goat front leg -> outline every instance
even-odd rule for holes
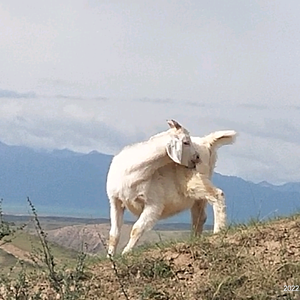
[[[195,202],[190,210],[191,214],[192,224],[192,234],[196,235],[194,236],[198,236],[202,233],[204,224],[206,222],[207,216],[205,209],[206,209],[207,200],[203,197],[203,198],[196,201]]]
[[[108,252],[107,257],[114,256],[119,241],[121,230],[123,223],[124,208],[121,201],[118,199],[116,199],[115,198],[110,200],[110,210],[111,228],[109,234],[109,239]]]
[[[212,185],[212,191],[210,188],[208,189],[209,193],[205,196],[210,205],[211,204],[213,208],[214,218],[214,233],[217,233],[222,229],[226,227],[226,217],[227,219],[226,213],[225,196],[222,190],[214,187]]]
[[[144,232],[147,231],[151,230],[157,221],[158,221],[162,211],[162,208],[155,206],[145,206],[144,210],[143,211],[138,219],[133,226],[130,235],[130,239],[123,251],[122,254],[123,255],[131,251],[132,249],[136,244]]]
[[[226,217],[227,219],[226,212],[225,197],[223,191],[213,186],[211,180],[204,176],[200,176],[202,177],[202,181],[206,191],[206,198],[209,203],[213,206],[214,218],[214,233],[218,233],[221,229],[225,228],[226,224]]]

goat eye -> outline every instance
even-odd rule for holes
[[[187,142],[183,142],[184,145],[190,145],[190,143],[186,141]]]

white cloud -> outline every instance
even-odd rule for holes
[[[299,28],[298,6],[296,1],[290,1],[289,5],[277,1],[274,5],[260,1],[254,3],[233,0],[223,3],[190,1],[183,6],[178,0],[171,3],[164,1],[156,1],[142,4],[135,1],[116,2],[75,0],[71,1],[52,1],[46,4],[36,0],[14,0],[0,4],[0,12],[1,61],[4,71],[0,77],[4,89],[33,90],[41,94],[63,94],[131,98],[168,98],[213,101],[223,100],[238,103],[266,101],[280,103],[284,98],[295,105],[298,101],[299,47],[298,31],[294,28]]]
[[[143,140],[154,134],[167,128],[166,119],[175,118],[190,130],[191,135],[202,136],[216,130],[235,129],[239,134],[236,144],[219,149],[219,158],[216,170],[224,174],[237,175],[247,179],[255,181],[268,180],[272,182],[300,181],[299,173],[300,161],[296,159],[300,149],[299,125],[297,121],[300,111],[285,107],[276,107],[267,110],[258,108],[240,107],[227,104],[202,104],[198,107],[194,105],[187,105],[182,102],[174,104],[170,99],[166,101],[151,99],[141,101],[112,99],[98,100],[86,98],[79,99],[55,98],[36,98],[32,99],[2,99],[0,109],[0,140],[9,144],[17,144],[45,148],[68,148],[76,151],[85,152],[96,150],[106,153],[114,154],[127,144]],[[286,116],[290,116],[289,122]]]
[[[275,181],[299,180],[297,156],[300,140],[298,121],[299,117],[300,41],[298,34],[300,26],[300,7],[297,1],[211,1],[156,1],[149,2],[80,0],[43,2],[35,0],[12,0],[0,3],[0,64],[0,90],[9,90],[22,94],[32,91],[38,95],[35,99],[11,97],[0,99],[0,139],[7,143],[22,144],[36,147],[67,148],[86,152],[94,149],[110,153],[118,151],[125,144],[143,139],[166,127],[165,118],[176,118],[192,131],[193,135],[204,135],[214,130],[231,129],[239,130],[240,136],[235,146],[220,148],[219,172],[240,175],[252,180],[271,180]]]

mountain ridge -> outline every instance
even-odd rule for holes
[[[41,150],[36,150],[22,146],[10,146],[0,141],[0,198],[4,199],[3,210],[8,213],[21,213],[29,210],[25,203],[28,196],[36,207],[39,213],[53,216],[65,215],[83,217],[109,217],[109,205],[106,193],[106,175],[113,156],[101,153],[95,150],[86,154],[72,151],[67,149]],[[251,218],[263,218],[267,216],[286,215],[300,209],[300,183],[287,183],[277,186],[264,181],[257,184],[235,176],[229,176],[216,173],[212,176],[214,184],[225,191],[228,216],[230,222],[245,222]],[[189,212],[187,211],[172,218],[165,220],[165,222],[189,222]],[[212,208],[208,206],[208,220],[212,223]],[[129,220],[136,219],[126,212],[125,217]]]

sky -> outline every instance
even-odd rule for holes
[[[264,180],[277,184],[292,181],[300,181],[300,67],[300,2],[295,0],[284,1],[276,0],[179,1],[75,0],[63,1],[12,0],[0,2],[0,141],[12,145],[25,145],[33,148],[54,149],[67,149],[87,153],[94,150],[114,155],[126,145],[147,139],[152,135],[167,129],[166,119],[175,119],[189,130],[192,136],[202,136],[216,130],[234,129],[238,132],[236,144],[220,148],[216,171],[223,174],[237,176],[256,182]]]

